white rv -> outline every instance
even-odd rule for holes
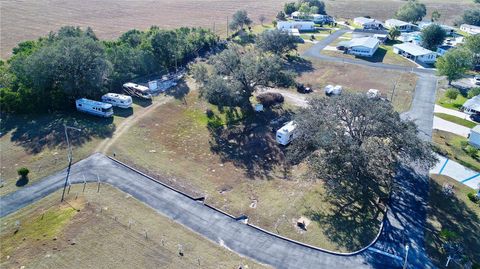
[[[102,102],[108,103],[114,106],[122,108],[130,108],[132,104],[132,99],[130,96],[114,93],[108,93],[104,95],[101,97]]]
[[[339,85],[334,86],[332,85],[327,85],[324,90],[326,95],[328,96],[335,95],[340,95],[343,89],[343,87]]]
[[[293,121],[290,121],[279,129],[276,133],[276,140],[279,144],[284,145],[286,145],[290,143],[295,137],[295,133],[296,125]]]
[[[152,99],[152,96],[148,87],[133,83],[130,82],[128,83],[123,84],[123,88],[126,93],[132,96],[136,96],[145,99]]]
[[[110,104],[96,101],[87,99],[86,98],[83,98],[76,100],[76,107],[78,111],[98,116],[105,117],[111,117],[113,116],[113,112],[112,105]]]

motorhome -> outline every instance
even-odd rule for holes
[[[108,93],[104,95],[101,97],[102,102],[108,103],[114,106],[122,108],[130,108],[132,105],[132,99],[130,96],[114,93]]]
[[[76,107],[78,111],[98,116],[105,117],[112,117],[113,115],[113,109],[111,104],[107,103],[100,102],[83,98],[76,100]]]
[[[145,99],[152,99],[152,96],[148,87],[141,85],[129,82],[124,84],[123,83],[123,88],[126,93],[132,96],[136,96]]]
[[[289,144],[295,137],[295,133],[296,125],[293,121],[290,121],[279,129],[276,133],[276,140],[279,144],[284,145],[284,146]]]

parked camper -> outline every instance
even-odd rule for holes
[[[290,121],[278,130],[277,129],[276,136],[276,140],[279,144],[283,145],[287,145],[288,144],[295,138],[295,134],[296,124],[292,121]]]
[[[127,83],[123,84],[123,88],[126,93],[132,96],[136,96],[145,99],[152,99],[152,95],[151,95],[148,87],[129,82],[130,83]]]
[[[76,106],[77,110],[86,113],[98,116],[105,117],[111,117],[113,116],[113,112],[112,105],[110,104],[96,101],[87,99],[86,98],[82,98],[77,100],[76,101]]]
[[[340,95],[343,89],[343,87],[339,85],[334,86],[332,85],[327,85],[325,88],[325,93],[327,96],[336,95]]]
[[[108,93],[104,95],[101,97],[102,102],[108,103],[114,106],[122,108],[130,108],[132,104],[132,99],[130,96],[114,93]]]

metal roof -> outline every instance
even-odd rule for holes
[[[463,105],[462,107],[470,109],[477,111],[480,111],[480,96],[476,96],[472,98],[467,100]]]
[[[385,21],[385,23],[395,26],[402,26],[409,25],[413,25],[413,24],[406,22],[396,19],[389,19]]]
[[[341,46],[350,47],[361,46],[373,49],[374,48],[378,45],[380,41],[376,38],[372,37],[364,37],[360,38],[355,38],[349,41],[339,42],[340,47]]]
[[[420,46],[413,43],[407,43],[409,42],[405,43],[399,44],[394,45],[394,48],[397,48],[408,53],[414,56],[420,56],[429,54],[434,53],[434,52],[424,48]]]

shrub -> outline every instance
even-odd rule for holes
[[[458,236],[455,232],[447,229],[442,229],[439,234],[439,236],[443,239],[447,241],[455,240]]]
[[[472,201],[474,203],[478,203],[480,200],[480,198],[473,192],[471,192],[467,194],[467,196],[471,202]]]
[[[28,176],[29,172],[29,169],[25,167],[22,167],[17,170],[17,174],[22,177],[24,177]]]
[[[460,93],[458,89],[450,88],[445,92],[445,97],[447,97],[449,99],[453,100],[457,98]]]
[[[263,105],[265,107],[270,107],[275,105],[280,104],[284,102],[284,97],[280,93],[266,92],[268,93],[264,93],[260,94],[256,97],[257,101]]]
[[[205,110],[207,111],[205,112],[207,117],[210,119],[211,118],[214,116],[214,112],[210,109],[209,108]]]
[[[480,95],[480,87],[476,87],[478,88],[473,88],[468,91],[468,95],[467,96],[469,99],[474,97]]]
[[[467,154],[474,158],[476,158],[478,153],[478,149],[470,145],[469,145],[465,147],[464,150]]]

